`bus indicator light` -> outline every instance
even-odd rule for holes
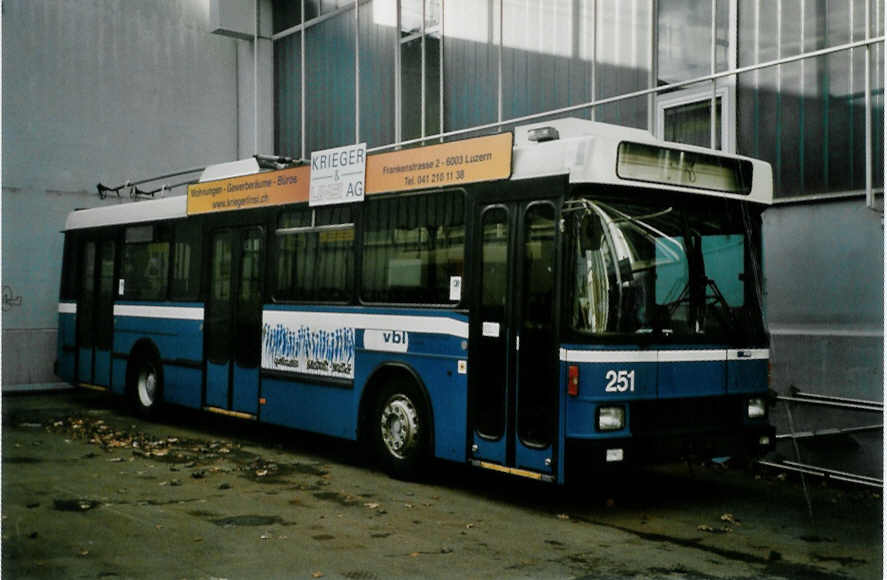
[[[570,365],[568,368],[568,374],[567,389],[568,395],[575,397],[579,395],[579,367],[576,365]]]

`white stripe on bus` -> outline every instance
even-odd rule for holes
[[[264,310],[263,315],[263,321],[268,321],[270,317],[273,321],[285,320],[291,324],[313,324],[324,327],[348,327],[360,329],[390,330],[448,335],[468,339],[468,322],[448,317],[357,313],[275,310]]]
[[[767,349],[733,349],[729,350],[713,349],[689,350],[665,350],[645,351],[623,350],[573,350],[561,349],[560,357],[563,362],[612,363],[624,362],[629,363],[680,362],[713,362],[751,360],[768,360],[771,352]]]
[[[77,303],[66,303],[62,302],[58,304],[58,313],[65,314],[77,314]]]
[[[655,363],[658,359],[658,351],[613,350],[570,350],[562,349],[561,354],[561,360],[568,362],[579,362],[600,363],[621,362],[644,363]]]
[[[115,304],[113,311],[114,316],[127,316],[149,318],[179,319],[192,320],[204,320],[204,307],[166,306]]]
[[[770,352],[769,349],[736,349],[727,351],[728,357],[727,355],[728,360],[769,360],[770,356]]]

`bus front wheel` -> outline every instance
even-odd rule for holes
[[[381,392],[377,402],[373,430],[376,451],[386,471],[391,475],[399,479],[415,479],[420,475],[428,457],[430,422],[418,389],[411,382],[399,381],[384,388]]]

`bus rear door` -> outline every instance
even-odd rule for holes
[[[210,288],[205,329],[207,366],[206,377],[206,405],[212,409],[232,411],[256,417],[258,410],[260,348],[264,263],[264,228],[257,226],[219,228],[211,234],[211,257]]]
[[[90,236],[81,239],[79,246],[77,317],[77,379],[80,383],[105,387],[110,386],[111,359],[111,350],[113,338],[113,314],[116,241],[109,237]]]
[[[478,259],[470,326],[469,378],[471,403],[471,429],[470,442],[472,462],[480,466],[540,479],[552,479],[557,461],[558,371],[555,325],[557,222],[557,208],[551,201],[492,203],[480,208],[475,253]]]

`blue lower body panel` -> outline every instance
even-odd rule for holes
[[[355,412],[354,391],[351,389],[305,383],[278,379],[264,378],[262,382],[262,396],[266,401],[261,410],[261,420],[268,423],[300,429],[353,440],[356,436],[357,417]]]
[[[254,415],[258,414],[259,382],[259,372],[258,368],[242,368],[235,363],[233,371],[233,389],[232,406],[233,410]]]
[[[106,387],[111,387],[111,351],[96,349],[95,354],[94,384]]]
[[[171,403],[193,408],[200,408],[202,401],[201,383],[202,373],[201,369],[168,364],[163,366],[164,380],[164,400]]]
[[[503,465],[505,464],[505,459],[506,447],[501,437],[495,440],[487,439],[479,436],[475,436],[473,442],[477,447],[477,451],[472,454],[473,458],[497,463]]]
[[[92,348],[78,348],[78,367],[77,378],[79,382],[91,383],[93,379],[93,352]]]
[[[207,362],[206,393],[206,405],[223,409],[228,409],[229,363],[222,364],[218,364]]]

